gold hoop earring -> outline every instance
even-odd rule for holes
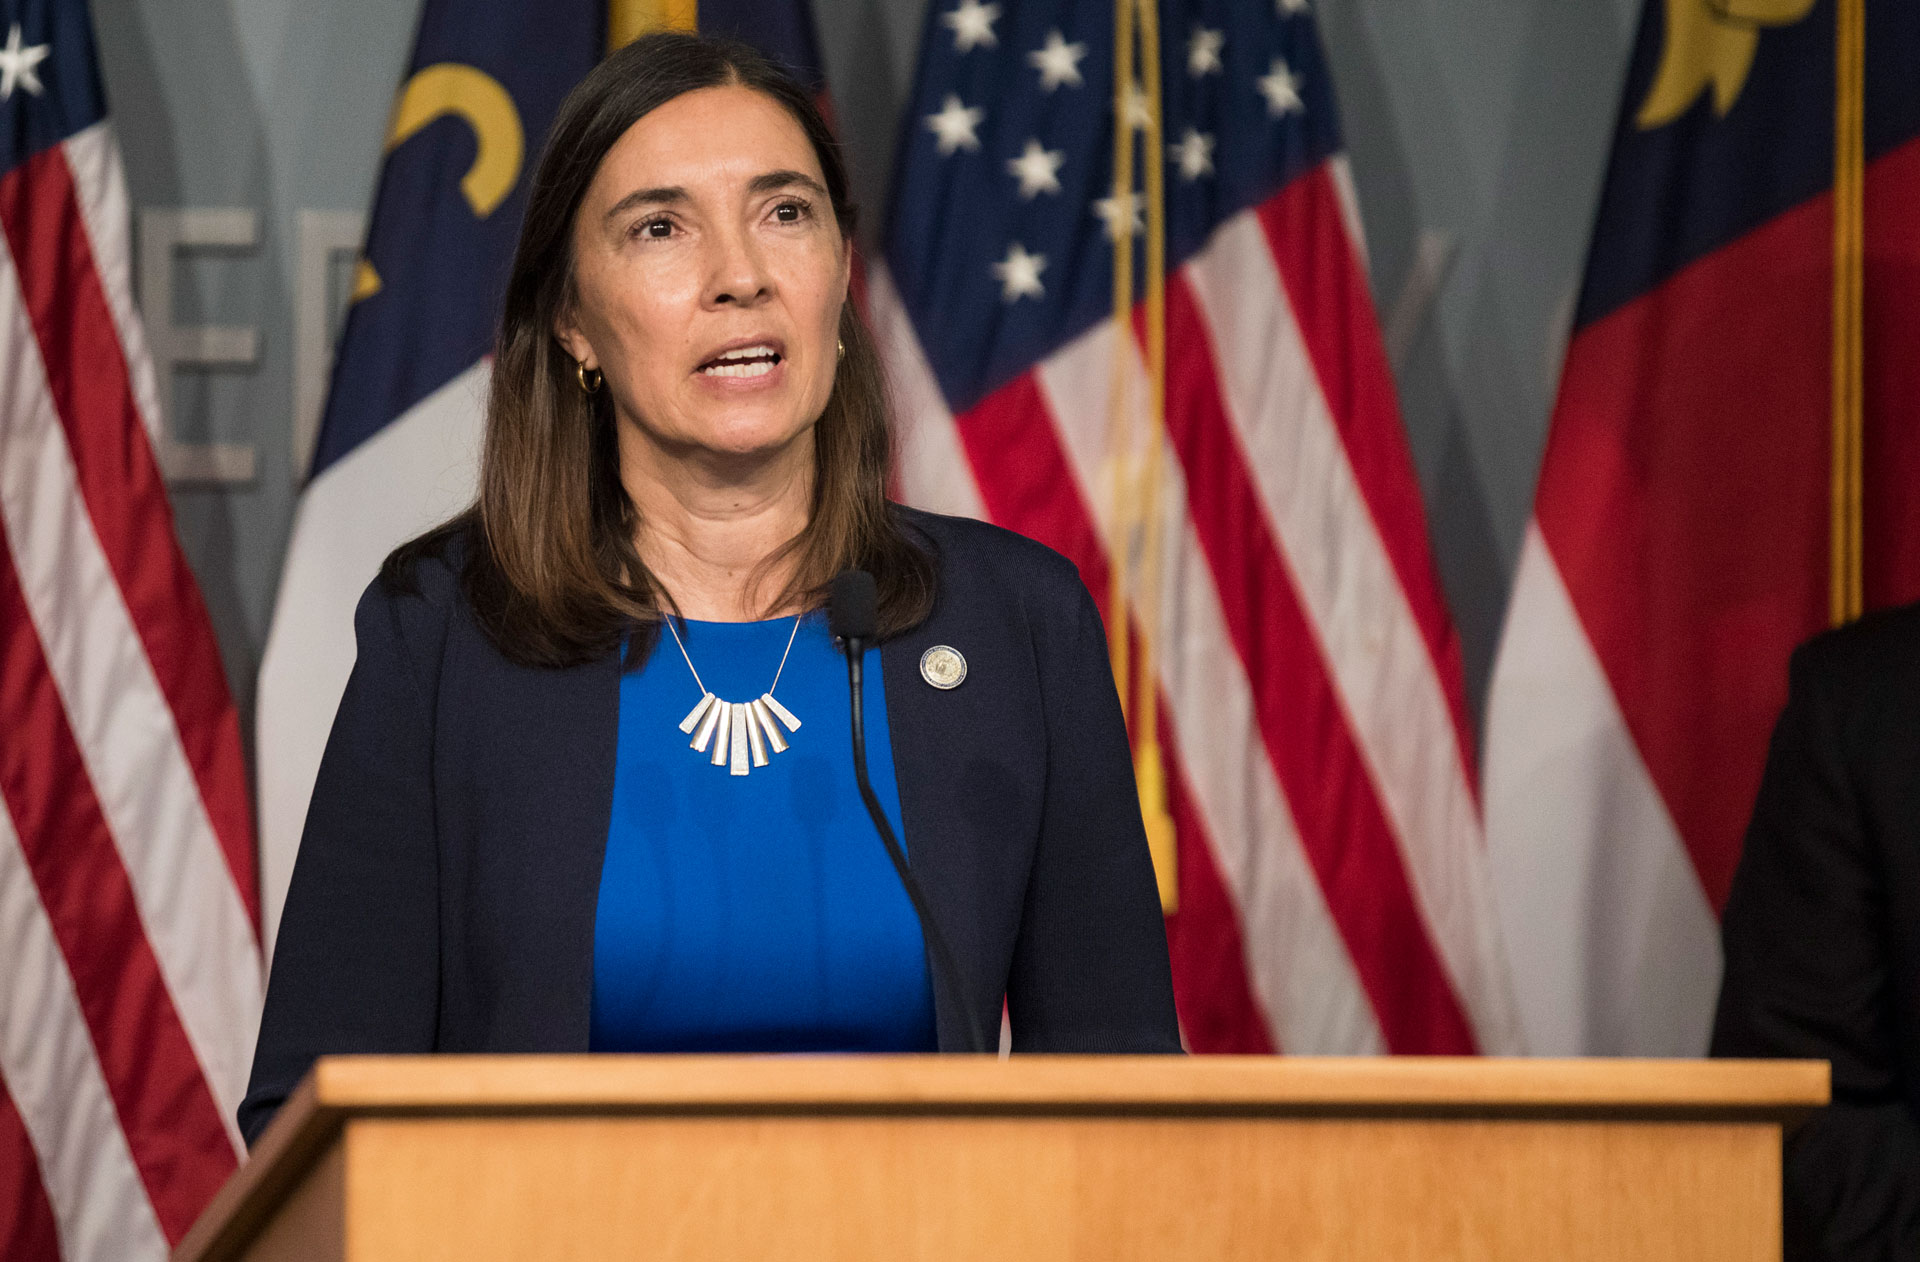
[[[843,340],[837,339],[837,360],[844,360],[846,353],[846,348]]]
[[[603,374],[600,370],[587,368],[582,361],[576,361],[576,376],[581,390],[588,395],[592,395],[598,392],[603,382]]]

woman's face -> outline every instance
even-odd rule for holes
[[[847,294],[849,260],[812,146],[798,122],[773,99],[741,86],[724,86],[685,93],[639,119],[607,152],[575,217],[575,304],[555,332],[572,357],[602,372],[620,417],[668,452],[748,456],[779,451],[807,432],[826,406],[835,373],[838,318]]]

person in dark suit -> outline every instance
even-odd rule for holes
[[[1040,545],[985,524],[910,511],[885,501],[890,439],[879,362],[848,296],[853,211],[835,144],[805,91],[748,48],[665,33],[632,43],[592,72],[564,103],[534,177],[497,345],[475,507],[392,555],[356,610],[357,659],[324,753],[279,933],[242,1130],[252,1143],[317,1055],[332,1053],[887,1050],[960,1050],[988,1042],[1005,998],[1014,1051],[1179,1052],[1166,944],[1102,622],[1073,565]],[[863,687],[873,785],[956,955],[960,1003],[931,978],[921,930],[854,787],[846,666],[820,612],[831,579],[852,567],[876,578],[879,634]]]
[[[1920,1257],[1920,605],[1874,614],[1797,649],[1791,664],[1789,698],[1773,735],[1765,772],[1723,918],[1725,969],[1712,1040],[1715,1056],[1823,1058],[1832,1064],[1833,1101],[1787,1141],[1783,1192],[1788,1259],[1859,1260]]]

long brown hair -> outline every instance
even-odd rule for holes
[[[764,93],[798,121],[816,153],[840,232],[851,248],[856,215],[838,145],[806,90],[762,55],[741,43],[674,32],[645,35],[609,57],[581,81],[562,104],[535,173],[507,288],[494,360],[477,499],[461,516],[397,549],[383,565],[382,580],[393,590],[413,589],[413,565],[459,535],[466,543],[461,582],[479,624],[502,654],[526,666],[564,667],[599,658],[630,636],[629,666],[644,660],[671,600],[644,564],[633,543],[639,516],[619,477],[614,410],[604,390],[589,395],[580,388],[574,363],[555,339],[556,320],[573,299],[573,228],[576,212],[605,154],[638,119],[681,94],[733,84]],[[884,375],[872,338],[849,302],[841,311],[838,334],[845,348],[828,401],[814,428],[815,476],[809,524],[760,569],[795,560],[793,576],[768,608],[819,606],[834,575],[847,568],[866,568],[877,580],[882,638],[919,624],[932,609],[935,577],[933,559],[911,538],[885,495],[892,448]]]

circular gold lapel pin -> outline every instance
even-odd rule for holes
[[[920,660],[920,671],[926,682],[937,689],[950,690],[959,686],[966,679],[968,668],[965,659],[956,649],[945,645],[936,645],[925,651]]]

